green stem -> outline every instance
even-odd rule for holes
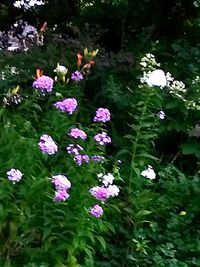
[[[140,133],[143,121],[144,116],[146,111],[147,105],[149,101],[151,96],[152,96],[152,93],[149,89],[149,93],[142,110],[141,117],[139,124],[139,125],[135,139],[135,143],[134,141],[132,148],[133,153],[132,151],[131,168],[129,182],[129,192],[131,192],[132,188],[132,182],[134,170],[134,168],[133,168],[136,155],[138,141],[140,136]]]

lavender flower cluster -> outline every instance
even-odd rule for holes
[[[89,161],[102,162],[105,160],[104,156],[96,155],[89,157],[89,156],[85,154],[80,154],[83,152],[83,148],[80,145],[70,144],[66,147],[67,153],[73,156],[75,162],[80,166],[84,163],[89,163]]]
[[[12,168],[7,172],[7,176],[10,181],[14,184],[15,184],[15,183],[20,181],[23,175],[21,171],[17,169]]]
[[[71,114],[76,110],[77,106],[77,100],[74,98],[68,98],[57,102],[53,105],[62,112],[65,112]]]
[[[48,76],[42,75],[42,76],[38,78],[34,81],[32,85],[34,89],[35,88],[38,89],[43,93],[50,93],[53,89],[53,83],[54,83],[53,79]]]
[[[111,115],[110,116],[110,111],[108,109],[104,108],[99,108],[98,110],[97,108],[96,114],[94,118],[94,122],[105,122],[103,123],[110,121]]]
[[[74,144],[69,144],[66,148],[66,149],[69,154],[73,156],[75,162],[80,166],[85,163],[89,163],[91,161],[98,162],[102,162],[106,159],[104,157],[100,155],[96,155],[90,156],[83,154],[83,149],[80,145]],[[110,120],[110,113],[108,109],[101,108],[97,109],[96,114],[93,120],[99,122],[105,122]],[[73,128],[69,131],[68,135],[74,139],[78,139],[79,138],[83,140],[87,140],[87,135],[84,131],[79,129],[80,128]],[[99,133],[94,136],[94,140],[99,144],[101,145],[105,145],[111,143],[111,139],[107,134],[106,132],[101,132],[103,133]]]
[[[68,189],[71,188],[71,183],[66,176],[59,174],[58,175],[52,176],[51,182],[55,187],[56,191],[55,192],[54,201],[57,202],[64,201],[68,199],[69,198]]]
[[[58,147],[50,135],[45,134],[41,136],[40,139],[39,144],[38,142],[39,147],[43,154],[53,155],[54,154],[58,151]]]
[[[81,72],[77,71],[76,70],[73,74],[72,72],[71,79],[77,82],[83,80],[83,76]]]
[[[84,151],[83,147],[77,144],[69,144],[66,148],[68,154],[72,155],[76,163],[80,166],[85,163],[89,163],[91,161],[98,162],[102,162],[106,159],[100,155],[87,156],[89,155],[83,153]],[[53,176],[51,181],[54,185],[56,190],[55,192],[54,201],[58,202],[67,200],[69,197],[68,190],[71,186],[71,182],[64,175],[60,175]],[[57,153],[58,149],[57,145],[51,136],[47,134],[43,134],[40,138],[38,145],[40,149],[43,154],[52,155]],[[62,112],[67,112],[71,115],[77,107],[77,103],[76,99],[72,98],[67,98],[62,101],[58,101],[53,105],[57,108]],[[93,189],[95,197],[95,192],[97,191],[96,199],[103,200],[109,197],[114,195],[111,192],[112,186],[110,183],[110,187],[106,188],[107,187]],[[71,128],[68,134],[71,138],[75,139],[79,139],[86,140],[88,135],[82,130],[78,128]],[[107,134],[105,131],[94,136],[94,140],[98,143],[102,145],[107,144],[111,142],[111,138]],[[96,116],[98,116],[98,120],[103,122],[108,121],[108,110],[100,108],[96,111]],[[97,205],[91,209],[97,218],[98,216],[98,209],[100,212],[102,208]],[[97,196],[100,189],[101,194],[107,192],[106,198]],[[101,116],[99,116],[99,110],[101,111]],[[102,112],[102,110],[107,110],[106,112]]]
[[[105,145],[111,143],[111,139],[107,134],[106,132],[101,132],[103,133],[99,133],[94,136],[94,140],[99,144],[101,145]]]
[[[80,139],[85,140],[87,137],[86,133],[84,131],[77,128],[72,128],[68,134],[70,137],[77,139],[78,138],[82,138]]]
[[[114,179],[113,174],[109,173],[105,175],[102,174],[98,175],[102,185],[93,187],[89,190],[90,194],[97,200],[104,201],[111,197],[117,196],[119,193],[119,188],[115,185],[112,184]],[[51,176],[51,182],[55,188],[54,201],[57,202],[66,201],[69,197],[68,191],[71,187],[71,182],[65,175],[61,174]],[[78,144],[69,144],[66,148],[68,154],[72,156],[76,164],[80,166],[85,163],[89,163],[90,161],[97,162],[102,162],[106,159],[100,155],[95,155],[89,156],[84,153],[83,147]],[[43,154],[52,155],[56,154],[58,151],[58,147],[56,143],[51,136],[47,134],[43,134],[40,138],[38,144],[39,148]],[[53,90],[53,86],[54,80],[47,76],[42,75],[33,82],[33,88],[40,90],[43,94],[51,92]],[[74,98],[67,98],[60,101],[55,102],[53,106],[62,112],[72,114],[74,113],[77,107],[77,100]],[[111,117],[109,109],[103,108],[98,108],[95,115],[93,119],[94,122],[100,122],[104,123],[110,121]],[[72,139],[77,140],[82,140],[84,141],[88,138],[86,132],[78,128],[71,128],[67,133]],[[102,145],[106,145],[111,143],[111,139],[104,130],[102,132],[94,135],[94,139],[98,144]],[[7,176],[9,180],[15,183],[20,181],[23,175],[20,170],[12,168],[7,172]],[[89,209],[89,213],[93,216],[98,218],[102,216],[103,212],[103,208],[97,204]],[[71,79],[77,82],[83,79],[82,75],[78,70],[71,74]]]
[[[110,198],[111,197],[118,196],[120,190],[119,189],[116,185],[113,185],[114,177],[111,173],[108,173],[104,175],[102,173],[98,175],[98,177],[100,180],[102,184],[99,186],[92,187],[89,191],[90,193],[94,198],[103,202]],[[103,208],[101,206],[97,205],[96,205],[89,209],[90,214],[96,217],[98,217],[102,216],[103,212]]]

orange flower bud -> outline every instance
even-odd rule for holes
[[[77,55],[77,62],[78,68],[81,64],[81,61],[83,56],[79,53]]]
[[[38,68],[37,70],[36,68],[36,77],[37,79],[43,75],[43,70]]]
[[[84,70],[85,68],[88,69],[95,63],[93,60],[90,60],[89,63],[85,64],[83,67]]]
[[[45,21],[42,26],[40,30],[38,31],[42,32],[45,32],[47,28],[47,22]]]

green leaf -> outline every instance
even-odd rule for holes
[[[159,159],[156,157],[145,152],[141,153],[137,155],[144,158],[147,158],[158,161]]]
[[[140,211],[135,215],[138,216],[143,216],[151,214],[153,212],[146,210],[142,210]]]
[[[172,109],[177,107],[178,105],[178,101],[176,100],[174,100],[170,102],[166,105],[166,109]]]
[[[52,229],[51,228],[49,225],[48,227],[46,227],[44,228],[42,240],[44,241],[50,234]]]
[[[186,143],[182,145],[181,146],[182,153],[186,155],[192,154],[196,154],[194,155],[198,158],[200,158],[200,143],[198,142],[194,142],[196,141],[190,143]]]
[[[99,236],[96,237],[98,241],[99,241],[105,251],[106,247],[106,243],[103,237]]]

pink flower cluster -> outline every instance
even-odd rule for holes
[[[111,197],[117,196],[119,193],[119,189],[116,185],[112,185],[114,178],[109,172],[107,175],[100,175],[99,177],[102,183],[101,186],[97,186],[93,187],[89,190],[90,194],[97,200],[104,201]],[[65,201],[69,198],[68,189],[71,188],[71,183],[66,176],[60,174],[52,176],[51,181],[55,188],[55,192],[54,199],[55,202]],[[98,155],[94,155],[90,157],[86,154],[83,154],[83,149],[80,145],[76,144],[69,144],[66,149],[69,154],[73,156],[75,162],[79,165],[81,165],[90,161],[101,162],[106,159],[102,156]],[[43,154],[47,154],[50,155],[54,154],[58,151],[58,147],[50,135],[45,134],[40,137],[38,145]],[[53,105],[62,112],[65,112],[70,114],[74,113],[77,107],[77,100],[74,98],[67,98],[57,102]],[[51,92],[53,88],[53,81],[50,77],[46,76],[41,76],[33,83],[33,87],[40,89],[43,92]],[[109,110],[105,108],[97,108],[95,116],[93,119],[94,122],[102,122],[104,123],[110,121],[111,116]],[[87,134],[82,130],[78,128],[72,128],[67,134],[74,139],[78,139],[87,140]],[[102,131],[102,133],[99,133],[94,136],[94,140],[101,145],[105,145],[111,143],[111,139],[106,132]],[[103,213],[103,208],[97,204],[89,209],[89,213],[93,216],[99,218]],[[18,170],[11,169],[7,174],[9,179],[15,182],[20,180],[22,175]],[[82,75],[78,70],[71,74],[71,79],[75,81],[79,81],[83,79]]]
[[[70,144],[66,147],[67,153],[73,156],[75,162],[80,166],[85,163],[89,163],[91,161],[98,162],[102,162],[106,159],[104,157],[99,155],[95,155],[90,157],[86,154],[82,154],[83,150],[83,149],[80,145],[76,144]]]
[[[73,128],[69,131],[68,135],[71,137],[76,138],[74,139],[80,138],[84,140],[88,137],[87,136],[85,132],[84,131],[77,128]]]
[[[51,180],[52,184],[54,184],[56,190],[55,192],[54,201],[58,202],[63,201],[64,201],[69,198],[69,195],[67,191],[70,187],[71,189],[71,183],[66,176],[59,174],[51,177],[53,178]]]
[[[47,154],[50,155],[55,154],[58,150],[58,148],[56,144],[50,135],[45,134],[41,136],[40,139],[39,144],[38,142],[39,147],[43,154]]]
[[[7,173],[8,178],[14,185],[15,183],[20,181],[23,175],[21,171],[17,169],[11,168]]]
[[[107,134],[106,132],[101,132],[103,133],[99,133],[94,136],[94,140],[99,144],[101,145],[105,145],[111,143],[111,139]]]
[[[89,161],[98,162],[102,162],[106,159],[102,156],[98,155],[89,156],[85,154],[80,153],[83,152],[83,148],[79,145],[69,144],[66,149],[68,153],[72,155],[74,158],[74,160],[79,166],[85,163],[89,163]],[[105,122],[110,120],[110,113],[108,109],[104,108],[98,108],[96,112],[96,116],[94,117],[94,121],[99,122]],[[94,140],[101,145],[105,145],[111,143],[111,138],[108,136],[106,132],[101,132],[103,133],[99,133],[94,136]],[[79,139],[85,140],[87,139],[87,135],[84,131],[79,129],[80,128],[73,128],[69,131],[68,135],[73,138],[76,139],[81,138]],[[59,104],[59,108],[62,109],[62,105]],[[58,108],[58,103],[60,103],[61,102],[57,102],[56,104]]]
[[[112,174],[110,173],[104,175],[103,174],[99,174],[98,177],[100,180],[102,184],[101,186],[97,186],[93,187],[89,190],[90,194],[96,199],[104,202],[105,201],[111,197],[118,196],[119,192],[119,188],[115,185],[113,185],[114,178]],[[103,212],[103,208],[98,205],[96,205],[90,209],[89,213],[95,217],[99,217],[102,216]]]
[[[110,111],[108,109],[104,108],[100,108],[96,110],[96,114],[94,118],[94,122],[105,122],[103,123],[110,121],[111,115],[110,116]]]
[[[52,91],[53,89],[53,81],[54,83],[53,79],[48,76],[42,75],[42,76],[38,78],[34,81],[32,85],[34,89],[35,88],[41,90],[41,92],[46,93],[48,93]]]
[[[72,72],[71,79],[78,82],[79,81],[83,80],[83,76],[81,72],[77,71],[76,70],[73,74]]]
[[[90,208],[89,213],[93,216],[97,218],[101,217],[103,214],[103,208],[97,204],[95,205],[94,206]]]
[[[93,196],[97,199],[101,201],[105,201],[107,199],[111,197],[117,196],[119,193],[119,188],[115,185],[109,185],[108,187],[100,186],[98,186],[91,188],[89,192],[90,192],[92,196]]]
[[[56,102],[54,105],[56,108],[63,112],[67,112],[67,113],[71,114],[76,110],[77,106],[77,100],[74,98],[69,98],[65,99],[61,101]]]

